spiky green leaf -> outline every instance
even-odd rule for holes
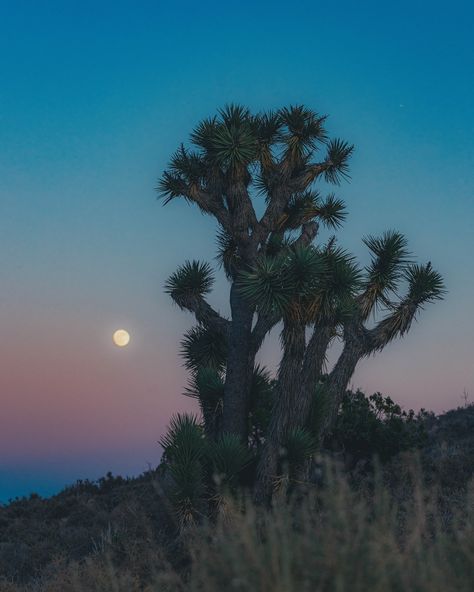
[[[200,297],[210,292],[214,281],[214,277],[212,269],[208,263],[192,260],[194,261],[187,261],[174,272],[168,279],[165,284],[165,292],[171,295],[174,301],[181,307],[185,307],[188,300],[193,298]]]
[[[185,365],[189,370],[196,371],[202,367],[212,368],[220,371],[224,369],[227,358],[227,350],[228,346],[225,336],[220,332],[214,331],[209,327],[197,326],[188,331],[185,335],[181,343],[181,354],[185,361]]]
[[[354,146],[340,139],[333,139],[328,142],[327,153],[327,161],[331,164],[324,173],[326,181],[333,184],[340,184],[341,180],[349,178],[349,160],[354,150]]]
[[[321,116],[301,105],[280,109],[280,117],[284,127],[280,133],[280,140],[285,146],[285,158],[292,163],[296,163],[303,157],[314,151],[318,143],[324,142],[327,136],[324,126],[326,116]]]
[[[242,443],[237,435],[225,433],[215,442],[208,443],[208,455],[211,462],[213,475],[214,479],[220,487],[235,487],[238,482],[239,475],[248,465],[252,459],[252,455],[248,448]]]
[[[407,248],[407,241],[403,234],[396,231],[390,230],[378,237],[368,236],[363,239],[364,244],[368,247],[371,253],[371,262],[366,268],[366,276],[363,286],[363,291],[360,297],[360,306],[363,319],[367,318],[373,310],[375,310],[379,303],[388,304],[390,293],[396,293],[398,285],[403,276],[409,260],[409,252]]]
[[[321,202],[318,209],[318,218],[329,228],[335,229],[341,226],[345,219],[346,219],[347,213],[344,201],[340,199],[336,198],[334,194],[329,194],[324,201]]]
[[[168,430],[161,438],[159,442],[163,449],[163,454],[166,461],[170,463],[180,462],[186,459],[200,459],[204,451],[204,444],[203,429],[196,416],[188,413],[178,414],[171,416]]]
[[[268,312],[277,311],[284,311],[292,295],[291,288],[286,280],[284,273],[285,271],[284,260],[280,257],[271,258],[262,256],[250,271],[243,271],[239,274],[238,281],[238,288],[241,294],[251,303],[259,307],[260,310]]]
[[[305,462],[317,449],[317,442],[310,432],[306,428],[300,427],[296,427],[289,432],[283,444],[282,456],[282,460],[289,465],[290,471],[294,471],[301,467]]]
[[[224,382],[221,374],[215,368],[209,367],[200,367],[192,378],[188,387],[186,388],[185,393],[189,397],[197,399],[201,402],[203,406],[216,407],[223,398],[224,392]]]
[[[440,273],[432,269],[431,262],[424,265],[416,264],[409,265],[405,272],[405,277],[409,284],[408,299],[420,307],[427,303],[442,299],[446,293],[444,281]]]

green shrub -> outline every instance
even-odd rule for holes
[[[376,455],[383,463],[403,451],[419,449],[427,443],[426,412],[422,410],[417,415],[411,410],[406,412],[389,397],[384,396],[378,392],[367,397],[361,390],[354,391],[347,391],[343,399],[333,434],[328,438],[327,443],[330,447],[342,450],[349,454],[354,462],[363,459],[371,459]]]

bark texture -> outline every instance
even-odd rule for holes
[[[280,364],[278,376],[278,384],[275,395],[275,400],[264,448],[262,453],[257,472],[257,481],[255,493],[255,498],[258,503],[264,503],[271,497],[274,481],[277,474],[280,450],[289,431],[294,426],[295,416],[295,411],[294,407],[296,402],[291,395],[297,392],[293,386],[301,381],[301,371],[305,350],[305,328],[304,323],[293,324],[286,322],[282,332],[282,339],[284,347],[284,353]]]
[[[362,355],[360,345],[356,342],[346,342],[343,351],[340,356],[325,385],[325,395],[327,398],[327,404],[324,416],[319,428],[318,439],[320,445],[325,437],[331,430],[334,426],[341,403],[348,384],[355,370],[357,364]]]
[[[224,402],[222,431],[236,434],[245,444],[247,441],[247,410],[255,355],[251,346],[251,337],[253,314],[253,308],[243,299],[234,283],[231,288],[230,300],[232,315],[232,322],[230,331],[225,385],[224,390]]]

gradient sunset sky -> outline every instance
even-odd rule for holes
[[[449,293],[444,301],[428,307],[407,337],[358,367],[352,386],[388,394],[404,406],[440,411],[462,404],[463,389],[474,395],[474,262],[474,113],[474,9],[471,2],[299,2],[280,2],[42,1],[0,1],[0,501],[35,491],[46,495],[79,478],[96,478],[107,472],[134,475],[156,465],[161,451],[156,443],[172,412],[194,407],[182,394],[187,378],[178,355],[180,337],[192,323],[191,316],[178,310],[161,289],[167,276],[188,257],[214,260],[214,227],[212,221],[178,200],[164,209],[153,190],[169,157],[197,122],[228,102],[244,103],[255,111],[300,103],[330,115],[328,130],[357,145],[349,182],[336,191],[347,203],[349,218],[339,234],[340,243],[365,260],[361,236],[395,228],[405,233],[419,261],[430,260],[445,278]],[[129,348],[117,349],[111,343],[112,331],[123,326],[133,335]],[[210,300],[223,311],[227,311],[225,281],[221,276]],[[277,335],[267,343],[261,358],[273,369],[278,358]]]

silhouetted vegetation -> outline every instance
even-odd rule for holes
[[[393,340],[406,335],[423,307],[443,298],[445,291],[442,277],[429,263],[415,263],[405,236],[393,230],[362,238],[371,259],[364,268],[333,236],[325,242],[318,239],[321,225],[336,231],[348,216],[344,202],[331,191],[323,197],[324,185],[338,185],[349,178],[349,163],[354,147],[346,141],[328,136],[327,117],[301,105],[255,114],[240,105],[229,105],[195,127],[186,146],[182,144],[173,156],[158,185],[165,204],[181,198],[216,220],[217,257],[229,282],[230,318],[224,317],[207,302],[215,279],[212,268],[207,262],[186,261],[168,279],[164,287],[176,304],[193,314],[198,325],[184,336],[182,352],[192,378],[187,394],[199,400],[202,418],[174,417],[166,447],[171,452],[167,467],[176,487],[172,495],[185,523],[202,513],[202,492],[207,492],[210,500],[216,494],[209,478],[209,450],[219,461],[219,473],[226,482],[245,482],[249,477],[248,466],[257,465],[253,476],[255,501],[270,504],[276,482],[309,470],[312,455],[332,432],[347,387],[359,361],[385,349]],[[264,370],[256,365],[256,357],[267,334],[277,325],[281,328],[281,361],[271,386]],[[327,351],[338,336],[343,344],[342,352],[329,374],[324,376]],[[409,421],[397,422],[391,409],[390,431],[407,426]],[[380,443],[389,455],[395,443]],[[378,437],[390,436],[388,424]]]
[[[423,410],[416,414],[411,410],[406,412],[389,397],[385,397],[380,393],[375,393],[368,398],[359,390],[355,392],[348,391],[345,395],[332,434],[327,437],[325,444],[335,450],[339,450],[350,459],[353,465],[362,460],[370,460],[377,456],[382,462],[386,462],[399,453],[408,450],[420,449],[427,444],[430,423],[436,420],[433,415]]]
[[[213,527],[204,516],[183,528],[182,515],[165,494],[168,479],[159,468],[132,480],[108,475],[97,482],[79,482],[47,500],[35,495],[13,501],[0,508],[0,573],[4,580],[0,591],[33,590],[55,592],[73,590],[142,590],[148,585],[150,590],[216,590],[231,578],[242,579],[241,590],[296,590],[305,585],[328,591],[339,576],[346,585],[355,577],[353,591],[385,581],[385,590],[398,590],[395,583],[419,582],[420,590],[467,590],[468,574],[473,565],[472,500],[469,483],[473,476],[474,440],[474,406],[457,409],[438,417],[428,413],[404,413],[394,402],[377,394],[367,398],[361,392],[347,393],[325,456],[315,456],[313,484],[294,493],[286,509],[287,487],[279,488],[272,513],[247,505],[245,493],[235,491],[230,483],[214,481]],[[204,470],[218,470],[220,460],[209,450],[202,459]],[[271,531],[265,535],[255,526],[255,511]],[[376,488],[379,505],[376,520],[371,519]],[[428,501],[422,501],[414,495],[414,487],[424,491]],[[340,493],[336,515],[333,486]],[[267,563],[274,553],[276,562],[272,572]],[[234,526],[226,531],[218,525],[229,524],[228,519]],[[379,463],[373,463],[373,455],[380,452]],[[444,562],[434,559],[440,552]],[[423,567],[423,578],[416,572]],[[269,580],[262,582],[267,570]]]

